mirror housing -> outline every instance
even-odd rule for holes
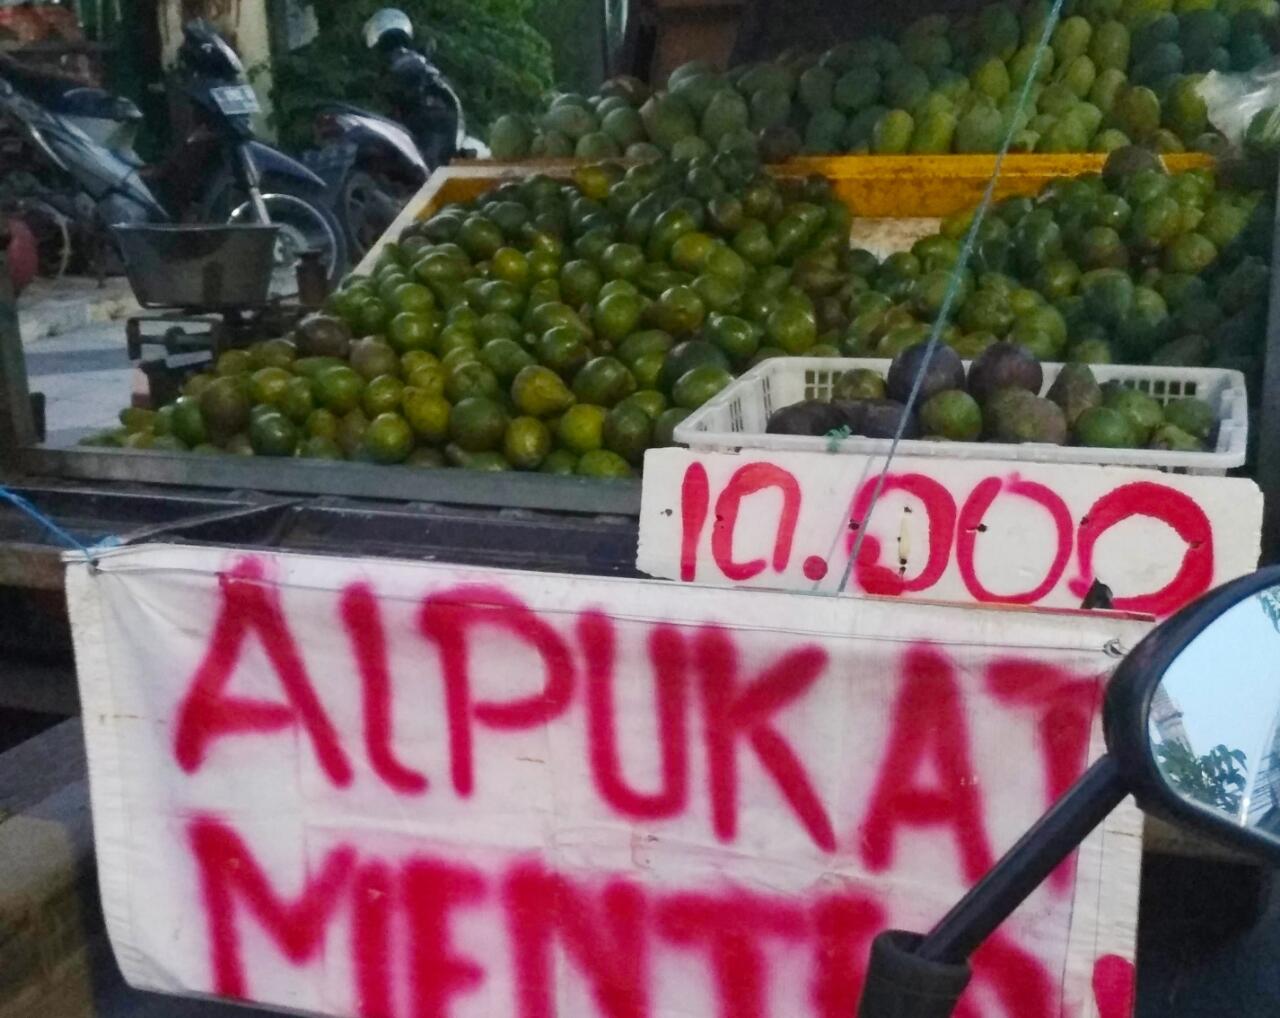
[[[1226,584],[1182,610],[1144,639],[1119,665],[1108,687],[1103,716],[1106,743],[1140,809],[1271,863],[1280,866],[1280,839],[1231,821],[1227,815],[1197,804],[1175,790],[1156,757],[1156,745],[1150,733],[1154,699],[1178,661],[1201,635],[1207,633],[1231,611],[1268,590],[1280,588],[1280,567],[1271,567]],[[1228,703],[1238,691],[1232,684],[1232,668],[1239,666],[1235,657],[1221,657],[1216,673],[1204,677]],[[1276,705],[1280,707],[1280,625],[1276,634]]]

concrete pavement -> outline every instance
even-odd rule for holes
[[[118,411],[130,403],[133,374],[126,353],[124,320],[140,310],[124,277],[114,277],[101,281],[80,277],[66,277],[57,280],[37,279],[23,293],[17,304],[30,390],[45,394],[47,431],[51,445],[71,445],[85,435],[116,424]]]
[[[139,310],[127,280],[122,277],[111,277],[101,281],[84,277],[64,277],[58,280],[38,278],[24,291],[18,302],[23,343],[34,343],[45,338],[78,332],[91,326],[125,319]]]
[[[124,323],[91,324],[55,337],[39,340],[25,346],[29,390],[43,393],[46,400],[46,420],[49,444],[62,446],[73,444],[85,435],[116,424],[118,411],[130,404],[133,373],[127,354]]]

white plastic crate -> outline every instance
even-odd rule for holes
[[[904,440],[899,445],[897,455],[1109,465],[1153,468],[1182,473],[1220,475],[1245,463],[1248,425],[1246,388],[1242,373],[1224,369],[1099,365],[1091,367],[1100,384],[1115,379],[1142,391],[1164,404],[1181,397],[1197,397],[1213,407],[1220,423],[1216,447],[1213,451],[1191,452],[1138,449],[1111,449],[1031,443],[1022,444]],[[716,451],[758,450],[887,454],[892,440],[853,436],[840,440],[824,437],[766,434],[767,421],[775,410],[809,399],[830,399],[834,382],[846,371],[867,367],[887,377],[890,359],[778,357],[758,364],[684,420],[674,431],[674,440],[695,450]],[[1063,366],[1047,362],[1043,364],[1046,393]]]

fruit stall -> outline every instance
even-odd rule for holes
[[[586,1015],[687,1007],[846,1014],[858,996],[868,935],[886,924],[925,927],[1102,751],[1098,683],[1157,617],[1258,562],[1263,500],[1247,478],[1248,379],[1232,366],[1185,367],[1192,323],[1239,320],[1235,351],[1258,350],[1267,295],[1270,206],[1257,190],[1226,185],[1199,156],[1181,163],[1128,152],[1075,159],[1074,172],[1015,161],[975,239],[982,272],[954,271],[994,159],[965,171],[919,161],[917,177],[858,161],[765,169],[747,153],[711,161],[454,168],[440,172],[353,276],[282,336],[229,347],[193,366],[174,400],[122,410],[120,425],[73,448],[16,450],[26,469],[62,472],[29,492],[38,507],[96,485],[182,501],[194,487],[218,497],[67,557],[67,592],[87,735],[106,917],[125,976],[138,987],[341,1016],[422,1006],[440,992],[500,1014],[545,994]],[[981,1016],[1130,1013],[1142,822],[1125,807],[1006,926],[979,959],[970,1006]],[[759,928],[747,990],[729,996],[706,922]],[[459,920],[445,963],[470,974],[460,982],[411,979],[445,899]],[[719,733],[702,763],[690,740],[693,705]],[[588,933],[608,914],[632,918],[596,951]],[[956,323],[928,353],[949,304]]]
[[[11,303],[0,308],[0,444],[6,486],[80,545],[64,563],[99,834],[104,906],[122,969],[136,986],[338,1016],[456,1011],[523,1014],[854,1013],[868,939],[883,926],[926,927],[1102,752],[1099,684],[1155,620],[1259,563],[1265,510],[1280,503],[1280,386],[1272,276],[1277,138],[1252,130],[1244,157],[1228,152],[1197,89],[1201,74],[1252,68],[1268,55],[1272,11],[1091,1],[1040,39],[1050,8],[997,5],[799,57],[718,71],[695,61],[657,89],[626,78],[492,125],[493,162],[440,169],[361,264],[331,292],[250,334],[240,319],[180,363],[173,391],[144,390],[111,427],[59,448],[39,440]],[[970,1014],[1117,1018],[1132,1013],[1141,819],[1129,806],[1112,817],[979,954]],[[31,515],[0,515],[0,589],[64,586],[62,550]]]
[[[1005,159],[967,270],[949,290],[971,213],[995,171],[993,156],[819,158],[763,169],[753,154],[734,151],[712,160],[453,167],[438,173],[368,258],[331,296],[270,338],[246,343],[230,329],[221,348],[195,356],[173,396],[123,410],[119,426],[59,449],[37,442],[15,329],[4,344],[7,463],[36,503],[65,514],[83,492],[108,492],[95,506],[140,506],[114,533],[153,535],[192,515],[216,530],[223,513],[248,537],[263,531],[316,547],[312,526],[402,531],[403,504],[426,505],[442,522],[420,538],[467,562],[519,561],[555,568],[563,547],[547,535],[589,528],[592,571],[634,575],[643,466],[659,451],[679,444],[714,452],[753,447],[882,457],[897,434],[903,455],[972,460],[1023,460],[1207,474],[1246,470],[1255,445],[1268,305],[1271,204],[1241,170],[1230,178],[1204,155],[1020,155]],[[56,587],[55,548],[17,520],[8,576],[19,582],[32,563]],[[921,346],[946,301],[954,303],[931,374],[913,413],[903,413]],[[799,373],[784,406],[779,387],[744,418],[741,387]],[[904,555],[904,575],[923,569],[924,539]],[[479,517],[501,521],[492,540],[475,541]],[[1251,525],[1243,525],[1239,547],[1256,558]],[[1010,386],[1020,393],[997,404],[988,397]],[[376,498],[381,508],[335,501]],[[813,358],[827,362],[817,386]]]

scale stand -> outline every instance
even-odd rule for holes
[[[287,336],[304,316],[319,308],[326,296],[323,266],[308,251],[298,270],[300,303],[275,303],[234,308],[161,308],[129,318],[126,323],[127,353],[134,367],[132,405],[155,409],[177,398],[187,377],[212,365],[223,351],[249,346],[258,341]]]

